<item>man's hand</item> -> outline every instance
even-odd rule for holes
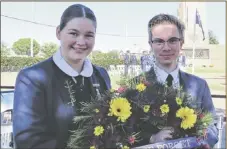
[[[171,127],[166,127],[164,128],[156,134],[151,136],[150,140],[150,144],[151,142],[152,144],[164,141],[167,139],[173,138],[172,137],[172,135],[171,135],[174,131],[175,130]]]

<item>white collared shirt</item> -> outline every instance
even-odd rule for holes
[[[91,77],[91,76],[93,73],[93,68],[91,63],[89,59],[85,59],[83,66],[83,70],[79,73],[75,70],[66,62],[61,53],[61,52],[60,48],[53,56],[53,60],[54,62],[59,68],[60,69],[65,73],[70,76],[75,77],[80,75],[86,77]]]
[[[175,89],[180,87],[179,76],[179,68],[178,64],[175,70],[174,70],[170,73],[168,73],[159,67],[155,64],[154,65],[154,70],[157,78],[159,82],[165,84],[166,82],[166,80],[169,74],[171,74],[173,78],[173,86]]]

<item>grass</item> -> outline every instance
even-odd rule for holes
[[[203,68],[201,67],[197,68],[199,67],[195,68],[195,75],[198,75],[203,78],[210,77],[214,78],[217,77],[223,76],[224,72],[224,69],[218,69],[213,67],[209,68],[210,67]],[[16,85],[15,84],[17,73],[18,72],[2,72],[1,75],[1,85],[12,86]],[[221,83],[225,83],[225,79],[218,80],[218,81],[214,79],[208,79],[207,81],[209,86],[211,90],[211,92],[214,91],[218,91],[225,93],[225,85],[221,85]],[[119,81],[121,77],[120,75],[116,75],[114,76],[110,76],[111,80],[112,88],[116,89],[117,87],[118,89],[117,81]],[[191,72],[191,68],[186,68],[186,71],[190,73]]]
[[[117,75],[113,76],[110,76],[111,84],[113,89],[117,89],[118,87],[117,82],[120,80],[120,76],[115,76]]]
[[[208,85],[211,91],[211,93],[216,91],[225,93],[225,85],[220,84],[220,82],[214,80],[210,81],[211,80],[207,81],[208,83]],[[117,89],[119,86],[118,87],[117,83],[120,79],[121,77],[118,75],[114,75],[116,76],[110,76],[111,81],[112,85],[113,90],[114,89]],[[206,75],[205,73],[201,76],[205,76]],[[225,82],[225,78],[223,81]]]
[[[226,86],[224,85],[223,85],[216,83],[208,83],[209,89],[210,87],[211,92],[214,91],[221,91],[225,92],[225,90]]]

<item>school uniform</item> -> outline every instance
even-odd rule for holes
[[[80,102],[87,102],[108,90],[111,88],[109,75],[105,69],[101,67],[93,65],[88,59],[85,60],[82,71],[80,74],[73,69],[64,59],[59,49],[52,57],[46,60],[20,71],[16,80],[13,111],[14,112],[13,119],[13,133],[15,145],[15,148],[49,148],[47,149],[65,148],[70,135],[71,135],[70,130],[76,129],[78,127],[72,121],[74,117],[81,114],[79,110],[80,106]]]

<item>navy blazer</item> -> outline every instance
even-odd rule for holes
[[[20,71],[18,75],[16,80],[14,100],[13,111],[14,111],[13,120],[13,134],[14,138],[15,148],[33,148],[31,149],[40,148],[49,148],[47,149],[65,148],[69,137],[69,133],[68,126],[71,123],[75,113],[75,108],[68,104],[69,95],[66,88],[64,87],[64,83],[56,69],[59,69],[55,64],[52,57],[47,60]],[[109,75],[105,69],[97,66],[93,66],[94,70],[93,73],[97,72],[96,76],[104,80],[106,86],[105,88],[109,90],[111,88]],[[95,83],[96,78],[91,78],[91,82]]]
[[[211,112],[215,118],[216,114],[211,95],[207,82],[203,79],[191,74],[181,71],[179,71],[180,84],[183,88],[183,91],[189,93],[192,97],[196,99],[197,103],[195,105],[199,108],[200,108],[204,111]],[[218,141],[218,130],[216,126],[215,127],[215,122],[208,127],[206,143],[208,143],[212,148]],[[149,125],[146,125],[147,133],[146,131],[144,134],[145,138],[139,143],[138,142],[138,146],[146,145],[149,144],[150,136],[158,132],[159,130]],[[155,73],[153,69],[150,69],[150,71],[146,72],[147,79],[157,79]],[[140,77],[136,77],[135,80],[138,81]],[[150,96],[148,92],[147,94],[148,98]]]
[[[183,87],[183,90],[191,94],[192,96],[192,97],[196,98],[197,103],[197,107],[200,107],[203,111],[207,111],[212,113],[215,118],[216,114],[212,99],[211,95],[210,90],[206,81],[203,79],[191,74],[181,71],[180,72],[180,83]],[[206,143],[208,143],[212,148],[218,141],[218,130],[216,126],[214,121],[208,128],[207,135]]]

